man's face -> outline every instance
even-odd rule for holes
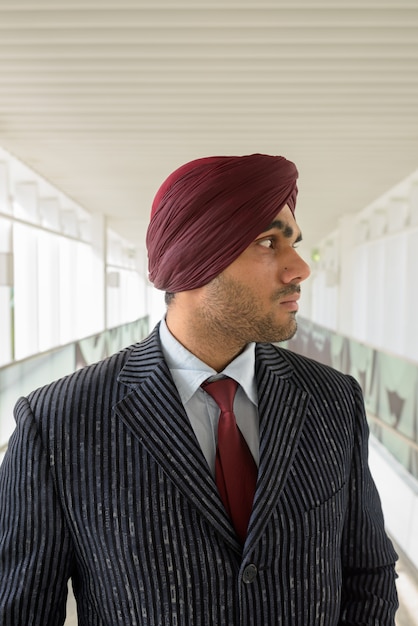
[[[244,345],[252,341],[263,342],[274,342],[283,341],[293,336],[296,330],[296,315],[300,290],[299,284],[311,274],[309,268],[296,251],[295,246],[301,239],[301,233],[287,204],[278,214],[266,231],[262,232],[244,251],[241,255],[218,276],[202,289],[202,295],[200,312],[209,328],[223,333]]]

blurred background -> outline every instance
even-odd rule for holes
[[[170,1],[152,0],[2,0],[0,7],[0,462],[14,426],[12,408],[18,396],[143,338],[164,313],[163,295],[149,285],[144,240],[152,198],[161,183],[172,170],[188,160],[208,155],[266,153],[283,155],[296,163],[300,176],[296,217],[305,237],[300,252],[311,265],[312,274],[303,291],[298,334],[287,346],[354,375],[363,387],[371,432],[370,463],[382,497],[387,527],[400,553],[399,590],[402,603],[398,624],[418,625],[418,288],[418,3],[414,0],[281,1],[277,0]],[[68,624],[76,624],[74,608],[70,603]]]

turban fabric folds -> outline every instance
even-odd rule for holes
[[[243,156],[226,156],[202,158],[187,163],[176,170],[163,182],[154,199],[146,239],[149,263],[149,278],[156,288],[174,293],[198,288],[208,283],[234,261],[257,236],[265,230],[286,203],[294,213],[296,202],[298,173],[295,165],[283,157],[258,154]]]

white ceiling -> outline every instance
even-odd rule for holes
[[[254,152],[281,154],[295,161],[300,172],[298,218],[306,240],[311,246],[335,228],[341,215],[360,210],[418,168],[418,0],[288,0],[175,0],[0,0],[0,144],[88,210],[105,212],[112,227],[125,237],[142,243],[152,198],[160,183],[172,170],[187,160],[213,154],[246,154]]]

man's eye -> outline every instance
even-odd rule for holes
[[[260,240],[259,243],[261,245],[264,247],[269,248],[273,248],[274,246],[274,238],[268,238],[266,239]]]

